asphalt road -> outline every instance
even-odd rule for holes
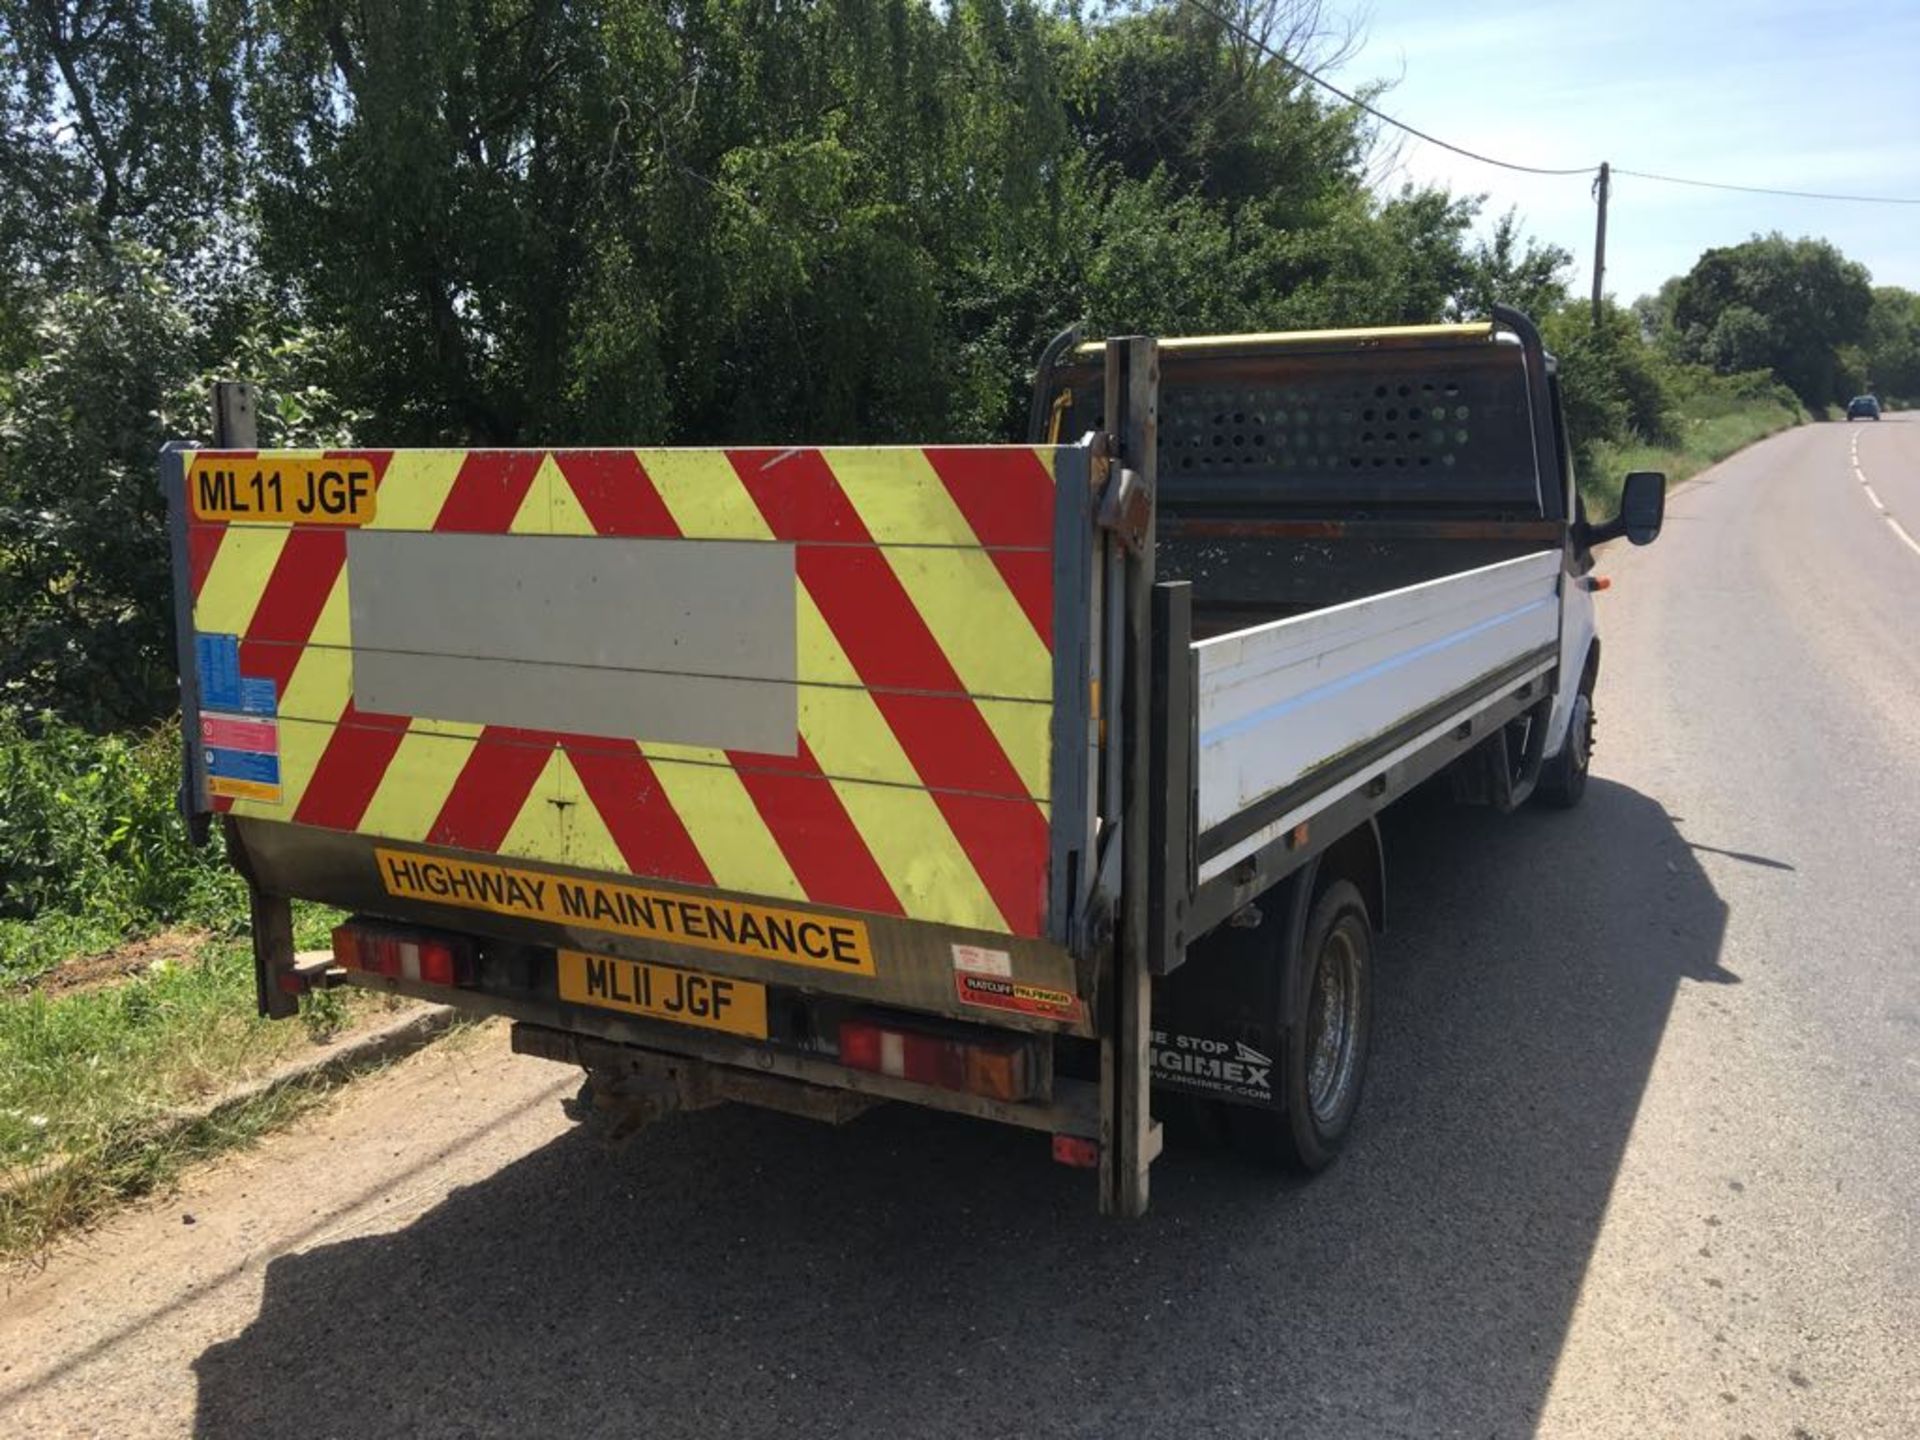
[[[1920,1415],[1920,558],[1881,510],[1920,537],[1920,423],[1811,427],[1770,440],[1675,494],[1657,546],[1607,554],[1598,777],[1581,812],[1506,817],[1428,807],[1395,819],[1375,1061],[1359,1134],[1344,1161],[1312,1184],[1275,1182],[1216,1154],[1172,1154],[1156,1168],[1154,1214],[1136,1225],[1099,1222],[1088,1177],[1052,1165],[1039,1138],[922,1113],[878,1111],[840,1131],[753,1112],[716,1111],[660,1126],[615,1155],[567,1127],[557,1110],[572,1081],[558,1068],[505,1055],[498,1033],[428,1052],[357,1088],[335,1108],[15,1279],[0,1311],[0,1431],[13,1434],[806,1436],[810,1435],[1915,1436]]]

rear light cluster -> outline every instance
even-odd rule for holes
[[[866,1019],[842,1020],[838,1032],[840,1061],[847,1067],[950,1090],[966,1092],[1014,1103],[1032,1098],[1041,1075],[1034,1042],[1016,1037],[990,1036],[959,1038]]]
[[[1100,1163],[1100,1152],[1098,1140],[1061,1133],[1052,1136],[1052,1158],[1057,1162],[1071,1167],[1089,1169],[1097,1168]]]
[[[475,967],[472,941],[438,932],[399,928],[356,921],[337,926],[331,934],[335,961],[347,970],[446,986],[466,985],[473,981]]]

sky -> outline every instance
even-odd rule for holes
[[[1458,145],[1516,162],[1555,168],[1598,164],[1742,184],[1920,198],[1920,0],[1812,4],[1770,0],[1596,0],[1526,4],[1515,0],[1374,0],[1363,13],[1362,48],[1328,77],[1347,88],[1374,81],[1392,82],[1378,108]],[[1875,282],[1920,290],[1920,206],[1867,205],[1720,193],[1615,176],[1609,212],[1606,290],[1625,304],[1689,269],[1703,251],[1773,230],[1825,237],[1871,270]],[[1517,207],[1525,231],[1573,252],[1577,293],[1590,289],[1595,219],[1590,176],[1540,177],[1491,168],[1404,136],[1398,165],[1385,182],[1437,182],[1461,193],[1487,193],[1486,217]]]

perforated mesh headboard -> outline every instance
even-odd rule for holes
[[[1539,500],[1524,358],[1518,346],[1483,340],[1395,349],[1367,347],[1307,351],[1277,346],[1270,352],[1191,353],[1167,348],[1161,354],[1159,473],[1162,505],[1175,509],[1256,503],[1266,508],[1348,509],[1392,503],[1538,513]],[[1099,367],[1095,363],[1065,372],[1074,396],[1062,423],[1075,431],[1102,425]]]

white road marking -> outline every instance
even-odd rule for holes
[[[1884,517],[1899,539],[1918,555],[1920,555],[1920,543],[1891,515],[1887,513]]]
[[[1892,514],[1875,491],[1857,462],[1858,435],[1850,441],[1854,452],[1853,471],[1869,500],[1898,538],[1911,550],[1920,556],[1920,543],[1901,524]]]

